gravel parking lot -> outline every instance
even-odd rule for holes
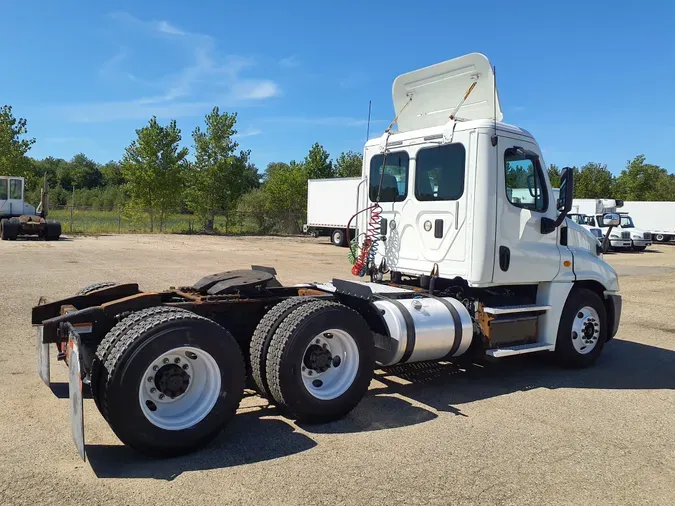
[[[121,445],[89,399],[84,401],[89,462],[81,462],[72,443],[68,417],[67,368],[52,355],[53,392],[40,382],[36,372],[34,332],[30,325],[30,309],[42,294],[50,300],[66,297],[89,283],[109,280],[138,282],[145,291],[192,283],[203,275],[258,264],[275,266],[284,284],[350,276],[346,249],[336,248],[323,239],[139,236],[68,237],[60,242],[21,241],[0,243],[0,286],[3,294],[1,343],[4,354],[0,376],[0,504],[398,504],[673,504],[675,486],[675,246],[656,246],[641,254],[611,254],[606,257],[619,273],[625,308],[618,337],[607,346],[595,368],[578,371],[560,370],[542,357],[518,357],[462,370],[452,366],[421,366],[377,373],[369,395],[345,420],[322,426],[299,426],[283,418],[256,395],[245,398],[238,416],[214,445],[188,457],[159,461],[144,459]]]

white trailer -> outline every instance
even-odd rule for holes
[[[508,357],[536,352],[553,355],[563,367],[591,367],[618,329],[622,305],[617,274],[605,260],[596,237],[566,217],[572,208],[573,169],[562,169],[560,197],[555,201],[541,151],[532,133],[503,122],[492,67],[485,56],[474,53],[397,77],[392,89],[399,130],[368,141],[364,150],[363,190],[330,196],[349,213],[354,207],[355,192],[359,203],[359,245],[355,248],[352,272],[369,280],[346,279],[281,286],[271,268],[255,267],[250,271],[233,271],[207,276],[190,287],[141,293],[137,284],[89,286],[77,296],[33,307],[32,322],[36,326],[41,377],[49,383],[49,347],[55,343],[70,367],[71,424],[80,455],[85,456],[82,386],[87,384],[102,415],[124,444],[151,456],[181,455],[206,445],[233,419],[248,379],[281,412],[303,423],[327,423],[347,415],[367,393],[376,368],[425,361]],[[602,215],[604,224],[619,225],[618,214]],[[315,261],[300,254],[299,262]]]
[[[650,232],[653,240],[657,242],[667,242],[675,239],[675,202],[635,201],[625,201],[621,210],[631,216],[634,223],[642,229]]]
[[[319,236],[330,236],[333,244],[337,246],[347,246],[347,234],[352,240],[356,233],[356,220],[352,221],[349,232],[347,228],[349,220],[357,212],[357,194],[362,181],[361,177],[348,178],[312,179],[308,180],[307,215],[307,222],[303,227],[303,232]]]

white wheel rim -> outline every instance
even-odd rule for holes
[[[590,353],[597,345],[600,335],[600,323],[599,316],[596,310],[589,306],[585,306],[578,311],[574,318],[571,334],[572,342],[576,351],[582,355]]]
[[[304,386],[311,395],[320,400],[331,400],[337,398],[345,393],[353,383],[358,371],[359,363],[359,352],[357,344],[351,335],[343,330],[329,329],[314,337],[305,350],[301,359],[301,373]],[[333,357],[327,362],[328,356]]]
[[[336,232],[335,234],[334,232],[334,237],[333,239],[336,244],[341,243],[342,241],[342,236],[341,232]]]
[[[213,357],[203,349],[185,346],[172,349],[157,357],[146,370],[139,385],[139,402],[144,415],[153,425],[166,430],[181,430],[194,426],[208,415],[219,398],[221,386],[221,374],[219,366]]]

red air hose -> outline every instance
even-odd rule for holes
[[[355,260],[352,269],[352,274],[358,276],[364,276],[366,272],[369,262],[374,259],[378,246],[380,230],[380,220],[382,209],[378,202],[354,215],[352,219],[361,212],[369,210],[371,211],[364,239],[359,253]]]

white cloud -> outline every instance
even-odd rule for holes
[[[278,86],[273,80],[245,78],[244,72],[255,64],[254,59],[238,55],[218,56],[215,39],[207,35],[187,32],[166,21],[143,21],[127,13],[118,12],[109,15],[117,24],[142,33],[166,36],[176,41],[191,57],[191,61],[174,71],[164,75],[139,78],[124,68],[128,62],[130,51],[124,48],[103,64],[99,72],[102,78],[108,79],[114,76],[125,76],[132,81],[154,89],[154,94],[145,94],[131,100],[65,105],[57,108],[69,120],[75,122],[101,122],[126,119],[148,119],[153,115],[169,118],[200,115],[207,111],[214,105],[229,107],[265,100],[282,94]],[[146,53],[145,58],[153,57]]]
[[[184,32],[172,25],[166,21],[162,20],[162,21],[155,22],[156,29],[160,32],[165,34],[177,36],[184,36],[186,32]]]
[[[138,100],[133,101],[117,101],[71,105],[59,107],[59,111],[66,116],[69,121],[79,123],[97,123],[120,120],[149,120],[153,115],[165,119],[174,119],[182,117],[189,117],[201,115],[213,107],[214,102],[199,102],[145,103]]]
[[[232,97],[236,100],[259,100],[274,97],[279,95],[280,91],[277,85],[273,81],[265,80],[260,81],[250,80],[245,80],[235,84],[232,89]]]
[[[100,77],[108,77],[118,72],[119,68],[121,64],[127,57],[127,51],[122,49],[117,53],[102,64],[99,70]]]
[[[261,134],[262,130],[250,127],[245,130],[236,134],[234,137],[237,138],[242,138],[256,136]]]
[[[280,117],[274,117],[266,118],[265,121],[276,123],[282,123],[301,124],[323,126],[354,127],[366,126],[369,120],[350,117],[335,116],[331,117],[316,117],[294,116],[282,116]],[[371,124],[383,123],[386,120],[371,119]]]
[[[149,30],[161,34],[172,36],[185,36],[187,33],[181,30],[165,20],[159,20],[143,21],[126,12],[114,12],[109,14],[110,18],[130,28],[133,28],[141,30]]]
[[[294,55],[292,55],[287,57],[283,58],[278,62],[279,66],[283,67],[284,68],[296,68],[300,66],[300,62],[298,58]]]

